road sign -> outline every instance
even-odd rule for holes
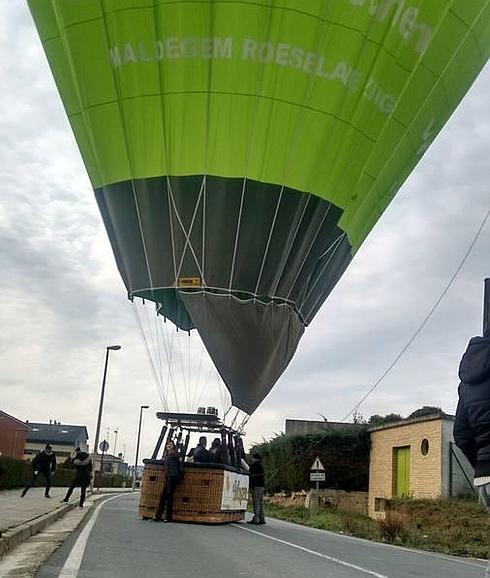
[[[325,480],[325,473],[324,471],[322,472],[310,472],[310,481],[315,482],[320,482],[320,481],[324,482]]]
[[[318,456],[317,456],[314,461],[310,469],[313,471],[325,471],[325,469]]]
[[[104,441],[100,442],[99,447],[100,451],[105,452],[107,452],[109,448],[109,444],[106,440],[102,440]]]

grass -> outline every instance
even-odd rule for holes
[[[401,500],[393,503],[392,508],[383,521],[376,521],[362,514],[354,514],[333,508],[319,510],[315,513],[310,513],[305,507],[280,505],[268,502],[266,506],[266,512],[268,516],[315,528],[331,531],[374,541],[388,542],[408,547],[454,555],[482,558],[489,558],[490,517],[479,509],[478,505],[471,500]]]

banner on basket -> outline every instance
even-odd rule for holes
[[[224,474],[221,506],[221,510],[246,510],[248,499],[249,481],[249,477],[245,475],[224,470]]]

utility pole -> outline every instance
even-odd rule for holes
[[[134,468],[133,477],[133,489],[134,489],[135,484],[137,477],[137,471],[139,452],[140,440],[141,434],[142,418],[142,414],[144,409],[148,409],[150,407],[147,405],[142,405],[141,407],[140,405],[139,419],[138,434],[137,439],[136,452]]]
[[[97,453],[99,452],[99,444],[100,430],[102,417],[104,398],[108,365],[109,355],[109,351],[116,351],[121,349],[121,345],[112,345],[106,347],[106,351],[103,376],[99,406],[97,422],[95,439],[94,444],[94,452]]]

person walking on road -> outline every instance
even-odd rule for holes
[[[175,445],[171,440],[166,446],[164,463],[165,481],[158,508],[153,521],[159,522],[163,521],[169,523],[173,521],[173,514],[174,492],[182,476],[183,466]],[[161,518],[165,510],[165,518]]]
[[[80,494],[79,507],[83,508],[84,503],[86,496],[86,489],[90,484],[92,472],[92,461],[89,454],[82,451],[78,446],[75,450],[75,454],[72,460],[72,463],[76,470],[76,474],[69,487],[65,497],[62,501],[66,503],[68,502],[75,488],[76,487],[80,487]]]
[[[43,450],[34,457],[31,464],[32,466],[32,474],[30,479],[21,494],[21,498],[25,496],[30,488],[35,484],[37,477],[41,474],[45,480],[45,498],[50,498],[49,492],[51,487],[52,479],[52,475],[56,469],[56,458],[54,453],[53,453],[51,445],[46,444],[45,449]]]
[[[261,525],[266,523],[265,520],[264,513],[263,500],[265,488],[265,474],[260,455],[257,452],[252,455],[253,460],[249,470],[249,486],[252,494],[254,515],[252,520],[248,521],[249,524]]]
[[[483,337],[475,337],[471,339],[461,361],[459,368],[459,375],[461,382],[458,389],[459,397],[454,426],[454,437],[456,444],[463,452],[475,470],[474,485],[479,490],[480,505],[490,513],[490,329],[485,332]]]

